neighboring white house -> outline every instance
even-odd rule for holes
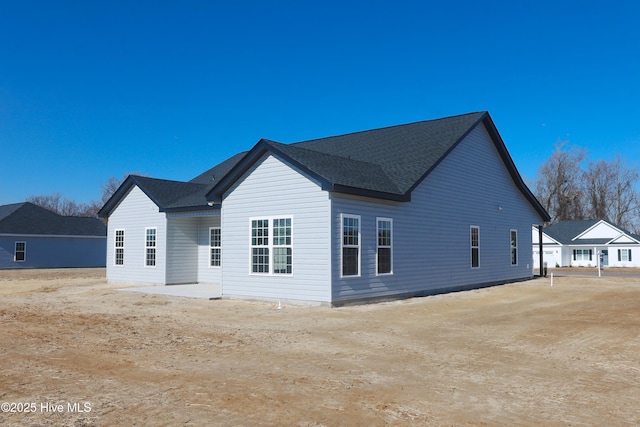
[[[603,267],[640,267],[640,237],[622,229],[604,220],[581,220],[579,221],[562,221],[543,229],[543,255],[548,267],[596,267],[600,265],[600,254]],[[534,227],[532,231],[534,266],[539,265],[539,245],[538,230]]]
[[[493,285],[532,277],[531,226],[550,220],[547,213],[524,184],[488,112],[480,112],[289,144],[284,144],[262,139],[248,152],[238,154],[186,183],[130,175],[99,213],[108,219],[107,277],[109,281],[163,284],[196,283],[219,283],[223,297],[308,302],[333,305],[430,294]]]
[[[91,217],[62,216],[46,209],[28,202],[0,206],[0,269],[90,267],[105,267],[107,227],[97,218]]]

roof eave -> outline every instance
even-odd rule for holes
[[[407,202],[411,201],[411,193],[409,192],[402,194],[383,192],[338,184],[334,184],[327,188],[322,188],[328,191],[365,197],[394,201],[401,202]]]
[[[217,204],[212,204],[198,205],[188,206],[184,206],[164,208],[159,209],[160,212],[165,212],[169,213],[182,212],[205,211],[210,211],[218,209],[221,209],[221,204]]]
[[[538,213],[543,221],[546,222],[552,220],[549,214],[527,186],[521,176],[515,165],[515,164],[508,151],[505,144],[488,112],[481,117],[481,118],[470,130],[476,127],[481,122],[483,122],[496,147],[514,182],[518,188]]]

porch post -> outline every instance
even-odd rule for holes
[[[544,258],[543,253],[543,225],[538,225],[539,251],[539,275],[540,277],[544,277],[544,267],[543,263]]]

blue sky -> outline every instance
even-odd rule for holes
[[[440,2],[414,1],[132,1],[10,1],[0,1],[0,204],[20,202],[30,195],[58,193],[82,203],[99,198],[107,178],[133,172],[164,179],[189,180],[233,154],[250,148],[262,137],[285,143],[488,109],[523,177],[531,179],[560,139],[588,149],[590,160],[610,159],[619,153],[635,167],[640,159],[640,35],[638,31],[639,2],[631,1],[598,2],[588,1],[462,1]]]

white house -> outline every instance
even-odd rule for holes
[[[92,217],[62,216],[46,209],[28,202],[0,205],[0,269],[41,268],[96,267],[105,267],[107,228],[98,218]]]
[[[598,267],[601,261],[603,267],[640,267],[640,237],[622,229],[604,220],[581,220],[579,221],[561,221],[543,230],[542,240],[544,261],[550,267]],[[533,252],[536,267],[539,262],[539,243],[538,230],[534,228],[532,232]]]
[[[531,226],[550,220],[548,215],[523,182],[488,112],[480,112],[289,144],[261,140],[248,152],[238,154],[186,183],[133,176],[128,177],[99,213],[108,220],[107,280],[112,281],[166,284],[191,283],[218,283],[224,297],[321,303],[330,305],[415,296],[479,287],[532,278]]]

